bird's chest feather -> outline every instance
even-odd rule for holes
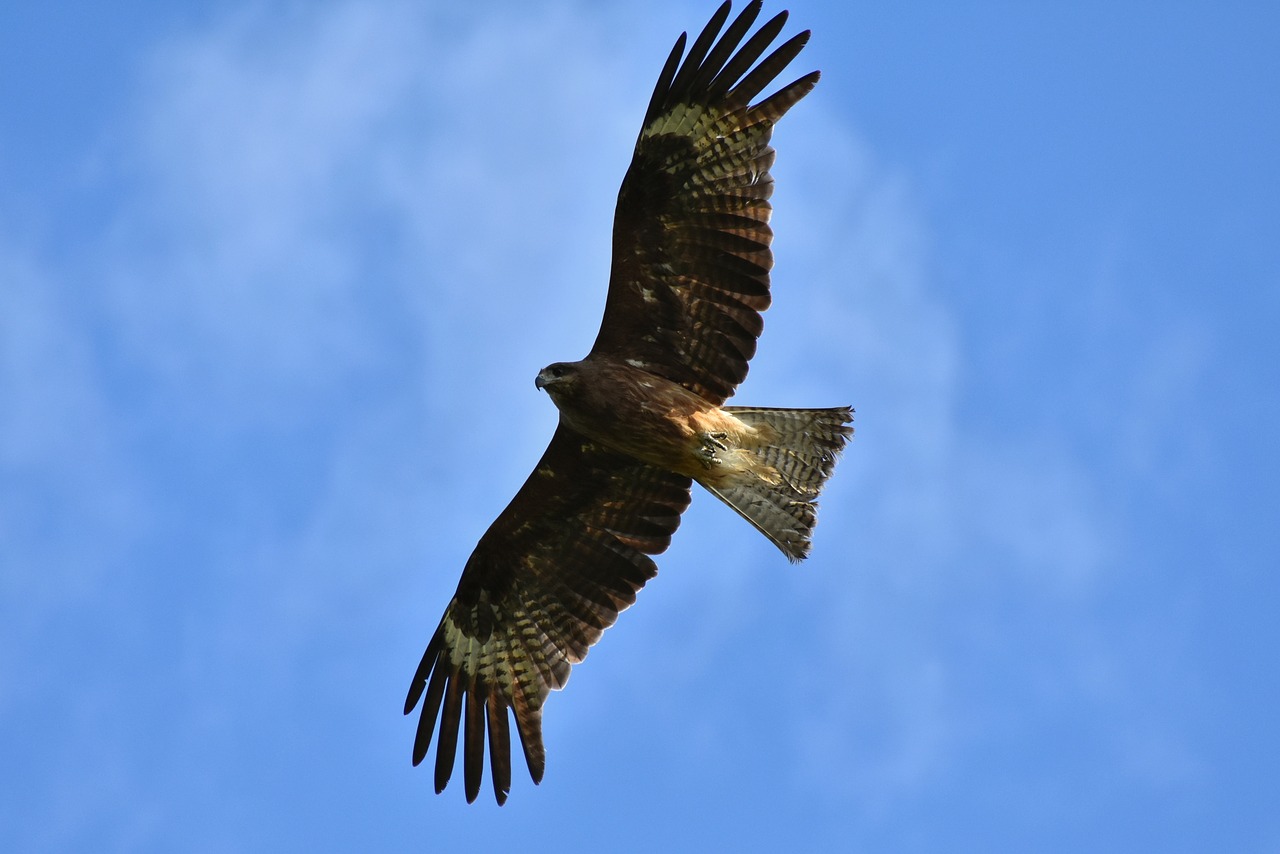
[[[677,384],[643,371],[625,366],[612,366],[585,377],[579,393],[569,400],[557,401],[563,419],[571,428],[608,447],[670,470],[682,471],[687,468],[691,451],[698,446],[697,435],[701,412],[719,412],[715,406]]]

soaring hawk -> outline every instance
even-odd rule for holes
[[[544,702],[657,571],[651,556],[667,549],[696,481],[743,516],[794,562],[808,555],[818,494],[851,434],[852,409],[769,409],[723,405],[746,376],[770,299],[771,132],[776,122],[817,84],[816,70],[752,104],[807,44],[809,32],[798,33],[761,60],[788,16],[782,11],[745,40],[762,6],[752,1],[722,32],[732,4],[725,0],[685,54],[686,34],[678,38],[655,87],[616,206],[611,277],[602,324],[592,349],[582,361],[551,364],[535,380],[560,410],[559,425],[534,472],[477,544],[409,687],[404,713],[422,705],[412,757],[415,766],[424,759],[438,721],[435,789],[442,792],[452,772],[461,727],[466,799],[474,802],[481,784],[487,731],[493,788],[499,804],[505,802],[511,784],[510,711],[532,779],[540,783],[546,763],[540,724]]]

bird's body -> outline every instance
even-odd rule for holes
[[[555,363],[538,374],[537,386],[547,391],[560,411],[562,425],[609,449],[698,482],[749,520],[793,561],[806,557],[815,516],[811,507],[848,433],[843,426],[852,416],[847,408],[824,410],[767,409],[718,406],[678,384],[637,367],[602,358],[588,358],[576,363]]]
[[[729,406],[724,404],[745,377],[770,301],[771,132],[776,122],[816,84],[817,71],[804,76],[757,103],[751,103],[803,48],[809,33],[799,33],[761,59],[787,19],[784,11],[746,37],[762,5],[755,0],[721,33],[731,7],[725,1],[686,53],[684,34],[677,41],[655,87],[618,200],[613,231],[613,262],[604,316],[592,351],[581,361],[550,364],[535,379],[560,410],[560,424],[534,472],[479,541],[411,682],[404,713],[423,703],[412,757],[415,765],[425,757],[439,721],[435,774],[437,793],[449,782],[461,730],[467,800],[477,797],[484,766],[486,737],[496,799],[504,803],[511,783],[509,711],[513,717],[531,776],[538,783],[546,766],[540,719],[548,692],[563,687],[571,671],[658,569],[650,557],[667,549],[695,481],[735,509],[794,562],[809,554],[817,497],[851,432],[852,409],[782,409]]]
[[[626,364],[588,358],[579,362],[550,366],[564,372],[560,378],[539,379],[560,411],[562,424],[610,449],[695,479],[710,470],[703,452],[708,434],[721,434],[744,440],[753,429],[683,386]]]

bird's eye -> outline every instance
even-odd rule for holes
[[[551,375],[556,378],[559,378],[563,376],[564,370],[561,366],[551,366],[550,371]]]

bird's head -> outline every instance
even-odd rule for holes
[[[550,365],[541,370],[535,379],[535,388],[547,391],[554,398],[565,396],[570,393],[576,385],[578,374],[578,366],[573,363],[558,362]]]

